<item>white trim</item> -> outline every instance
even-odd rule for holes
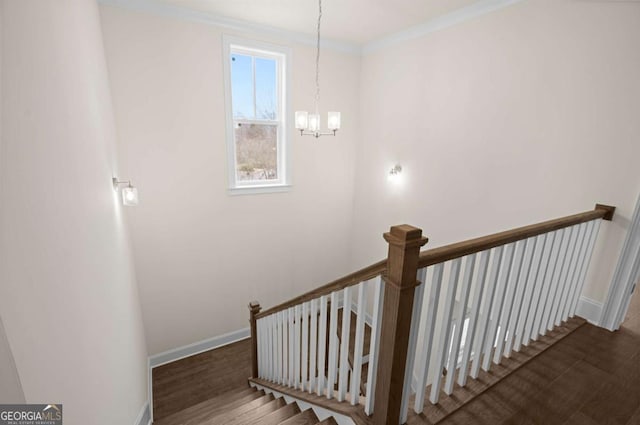
[[[321,40],[322,48],[355,55],[367,54],[382,48],[420,37],[464,22],[522,1],[524,0],[481,0],[471,5],[386,36],[361,44],[324,38]],[[101,4],[145,12],[160,16],[180,19],[215,26],[224,29],[243,32],[263,34],[308,46],[315,46],[316,42],[315,36],[281,29],[274,27],[231,18],[178,6],[163,3],[151,0],[97,0]]]
[[[599,324],[603,306],[603,304],[586,297],[581,296],[579,300],[576,312],[576,315],[583,318],[592,324],[597,325]]]
[[[239,186],[232,188],[228,188],[228,193],[231,195],[247,195],[251,194],[272,193],[290,192],[293,186],[289,184],[280,184],[278,185],[272,185],[250,186]]]
[[[600,326],[613,331],[618,329],[623,321],[628,308],[634,286],[640,278],[640,197],[639,195],[634,211],[613,277],[603,309]]]
[[[246,194],[280,192],[290,191],[291,181],[291,133],[289,127],[289,117],[291,113],[291,75],[292,51],[289,47],[223,34],[222,41],[224,90],[226,129],[228,189],[230,194]],[[265,54],[276,60],[278,71],[278,114],[277,167],[278,179],[254,184],[243,184],[237,181],[236,170],[236,150],[234,134],[234,123],[231,87],[231,69],[229,60],[232,50],[239,50],[251,55]]]
[[[311,408],[317,416],[319,421],[323,421],[329,417],[333,417],[338,425],[355,425],[354,421],[349,417],[345,415],[337,413],[327,409],[305,401],[303,401],[289,395],[281,393],[270,388],[250,381],[250,386],[257,388],[258,390],[262,390],[267,394],[273,394],[275,398],[283,397],[287,404],[296,403],[299,407],[301,411]]]
[[[386,47],[424,36],[431,33],[448,28],[461,23],[489,13],[520,2],[524,0],[480,0],[468,6],[427,21],[392,34],[364,44],[362,47],[362,54],[367,54]]]
[[[236,331],[203,340],[190,344],[172,349],[153,355],[149,357],[149,365],[151,369],[162,365],[210,350],[218,348],[246,339],[250,337],[250,328],[245,328]]]
[[[149,403],[145,402],[142,407],[134,423],[134,425],[149,425],[153,422],[150,416],[150,410]]]
[[[152,372],[151,363],[149,358],[147,358],[147,369],[148,377],[147,375],[148,391],[149,416],[151,424],[153,421],[153,385],[152,376],[153,378]]]
[[[263,34],[305,45],[316,46],[316,36],[281,29],[266,25],[220,16],[214,14],[150,0],[97,0],[101,4],[145,12],[160,16],[180,19],[214,26],[229,30]],[[323,48],[350,54],[360,54],[360,45],[353,43],[334,40],[323,39],[321,43]]]

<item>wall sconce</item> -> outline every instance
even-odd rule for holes
[[[402,171],[402,167],[398,164],[397,164],[389,171],[388,178],[389,181],[395,181],[399,180],[400,175]]]
[[[112,180],[113,186],[116,191],[120,188],[121,185],[126,185],[122,190],[122,199],[123,205],[128,206],[134,206],[138,205],[139,201],[137,188],[132,185],[130,180],[126,181],[119,181],[115,176]]]

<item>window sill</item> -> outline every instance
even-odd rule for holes
[[[293,186],[290,184],[275,184],[273,185],[247,186],[240,186],[232,187],[227,190],[230,195],[246,195],[255,194],[276,193],[289,192]]]

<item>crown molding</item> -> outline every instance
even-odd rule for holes
[[[296,43],[312,46],[316,46],[316,36],[285,30],[270,26],[226,17],[151,0],[97,0],[101,4],[145,12],[160,16],[176,18],[236,31],[263,34]],[[322,39],[321,44],[323,48],[344,53],[360,55],[361,46],[353,43],[328,39]]]
[[[364,44],[361,49],[363,54],[367,54],[402,42],[418,38],[434,32],[442,30],[475,18],[495,11],[520,2],[525,0],[480,0],[473,4],[443,15],[406,29]]]
[[[480,0],[471,5],[392,34],[374,40],[363,44],[327,39],[323,39],[321,43],[323,48],[344,53],[359,55],[366,54],[406,41],[421,37],[434,32],[445,29],[525,0]],[[316,42],[315,36],[289,31],[266,25],[220,16],[210,13],[198,11],[183,7],[167,4],[152,0],[97,0],[100,4],[119,7],[149,13],[160,16],[176,18],[205,24],[236,31],[263,34],[304,45],[315,46]]]

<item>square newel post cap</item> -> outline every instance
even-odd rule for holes
[[[260,312],[261,308],[261,307],[258,301],[253,301],[249,303],[249,309],[252,314],[256,314]]]
[[[390,245],[406,247],[404,248],[420,247],[424,245],[428,242],[428,238],[422,236],[422,229],[410,225],[404,224],[402,225],[392,226],[389,232],[384,233],[384,238]]]

